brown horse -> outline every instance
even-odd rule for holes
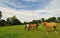
[[[54,28],[56,33],[57,33],[57,28],[56,30],[57,26],[57,23],[55,22],[49,22],[51,23],[47,22],[42,22],[42,26],[43,24],[46,28],[46,31],[49,32],[49,28]]]
[[[37,24],[29,24],[25,25],[25,30],[27,27],[28,31],[32,28],[36,28],[36,30],[39,25]]]

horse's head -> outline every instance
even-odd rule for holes
[[[48,22],[42,22],[42,25],[46,26],[46,23]]]
[[[27,27],[27,26],[26,24],[25,27],[25,31]]]
[[[25,31],[26,29],[27,28],[29,27],[29,24],[26,24],[25,27]]]

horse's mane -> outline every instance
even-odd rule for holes
[[[45,24],[49,22],[43,22],[43,25],[47,25]]]

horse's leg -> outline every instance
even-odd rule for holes
[[[49,32],[49,28],[46,28],[46,34],[50,33]]]
[[[39,26],[36,26],[36,31],[38,27]]]
[[[28,31],[31,30],[32,27],[28,27]]]
[[[37,29],[39,25],[37,25],[36,28]]]
[[[28,31],[30,30],[30,26],[29,24]]]
[[[31,28],[28,28],[28,32],[29,30]]]
[[[55,32],[57,31],[56,26],[54,26]]]
[[[56,27],[57,26],[54,26],[55,32],[58,33]]]

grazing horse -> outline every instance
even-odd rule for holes
[[[32,28],[36,28],[36,30],[39,25],[37,24],[29,24],[25,25],[25,30],[27,27],[28,31]]]
[[[43,24],[46,28],[46,31],[49,32],[49,28],[54,28],[56,33],[57,33],[57,28],[56,30],[57,26],[57,23],[55,22],[49,22],[51,23],[47,22],[42,22],[42,26]]]

